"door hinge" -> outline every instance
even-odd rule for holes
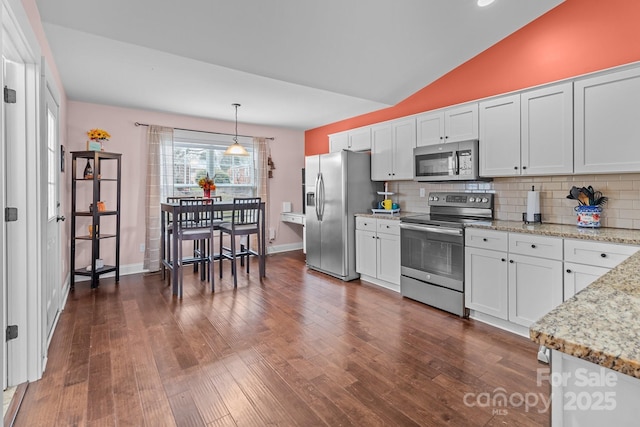
[[[9,341],[17,338],[18,336],[18,325],[8,325],[6,329],[6,340],[4,341]]]
[[[10,222],[17,221],[18,219],[18,212],[17,208],[13,207],[5,207],[5,222]]]
[[[4,86],[4,102],[7,103],[16,103],[16,90],[8,88],[7,86]]]

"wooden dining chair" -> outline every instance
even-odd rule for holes
[[[183,285],[184,265],[195,263],[199,264],[201,269],[201,280],[205,281],[205,267],[207,267],[207,276],[211,282],[211,290],[214,291],[214,280],[211,274],[213,256],[213,252],[208,249],[213,247],[214,233],[221,222],[215,219],[214,212],[214,200],[210,198],[190,198],[180,200],[180,221],[174,221],[175,234],[174,238],[178,239],[178,251],[175,262],[180,270],[178,289],[178,296],[182,297]],[[199,243],[199,248],[193,251],[193,256],[187,258],[183,254],[183,243],[190,240]]]
[[[251,235],[256,235],[258,240],[258,248],[261,248],[260,233],[261,198],[255,197],[253,198],[234,198],[233,203],[232,217],[230,222],[224,222],[219,226],[220,234],[220,278],[222,278],[222,264],[224,259],[231,260],[231,269],[234,280],[234,288],[237,288],[237,273],[236,258],[241,257],[246,257],[246,270],[249,274],[249,255],[262,256],[259,252],[251,249],[250,246]],[[239,251],[236,244],[236,236],[247,236],[247,240],[246,247],[241,247]],[[229,235],[230,239],[230,244],[227,248],[223,244],[223,239],[224,235]]]

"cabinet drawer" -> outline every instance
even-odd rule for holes
[[[399,236],[400,233],[399,222],[398,220],[389,220],[377,219],[377,229],[378,233],[381,233],[397,235]]]
[[[465,231],[465,242],[466,246],[506,252],[508,248],[507,232],[491,230],[487,230],[471,228],[467,228]]]
[[[356,217],[356,229],[359,230],[363,230],[375,232],[377,227],[376,224],[376,219],[372,218],[364,217]]]
[[[528,255],[542,258],[562,260],[563,255],[563,240],[560,238],[548,237],[522,233],[509,233],[509,252],[515,254]]]
[[[579,240],[565,239],[564,258],[566,261],[608,268],[612,268],[616,266],[640,249],[636,246]]]

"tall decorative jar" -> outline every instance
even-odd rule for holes
[[[576,212],[577,218],[577,226],[580,227],[599,228],[601,225],[601,218],[602,208],[598,206],[581,205],[574,208]]]

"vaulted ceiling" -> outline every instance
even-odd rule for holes
[[[37,0],[43,25],[68,97],[72,100],[226,120],[234,120],[233,102],[242,104],[237,117],[240,122],[304,130],[394,105],[561,3],[564,0],[499,0],[485,8],[478,7],[475,0],[236,0],[232,1],[210,0],[99,0]]]

